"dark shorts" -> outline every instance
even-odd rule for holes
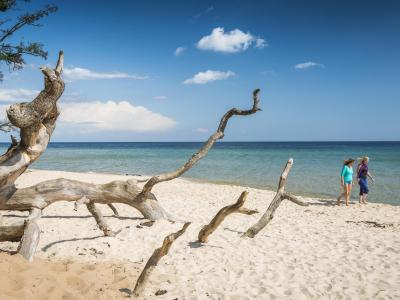
[[[361,195],[368,194],[369,190],[368,187],[368,183],[367,179],[360,179],[359,182],[360,188],[360,192],[359,194]]]

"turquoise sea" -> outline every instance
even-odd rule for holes
[[[294,164],[288,179],[286,190],[293,193],[306,196],[317,196],[327,198],[336,197],[339,191],[339,176],[342,166],[343,159],[350,157],[354,158],[366,155],[370,157],[370,170],[377,182],[370,186],[370,201],[400,205],[400,142],[218,142],[209,154],[187,173],[183,177],[225,183],[230,183],[266,189],[275,189],[281,172],[288,158],[294,158]],[[150,143],[128,142],[119,143],[51,143],[47,150],[31,168],[56,170],[105,172],[110,173],[151,175],[173,170],[185,162],[202,144],[197,142],[154,142]],[[353,199],[358,196],[358,186],[354,186]],[[7,149],[8,144],[3,143],[0,147],[3,152]]]

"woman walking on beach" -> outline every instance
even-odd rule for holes
[[[340,194],[337,200],[337,204],[339,207],[341,203],[341,199],[344,195],[346,198],[346,206],[349,206],[349,202],[353,183],[353,169],[354,159],[350,158],[346,160],[345,159],[344,164],[341,173],[341,187],[342,187],[344,191]]]
[[[368,157],[364,157],[358,160],[360,161],[360,162],[357,168],[357,178],[360,188],[359,199],[359,203],[362,204],[366,204],[369,190],[368,185],[368,176],[374,183],[374,179],[369,171],[368,165],[369,159]]]

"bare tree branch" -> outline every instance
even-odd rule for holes
[[[114,205],[110,203],[109,205],[108,203],[108,207],[112,210],[114,215],[116,216],[120,216],[119,215],[118,211]]]
[[[290,158],[287,163],[282,173],[279,181],[277,193],[276,194],[266,211],[256,224],[250,227],[241,237],[247,237],[254,238],[256,234],[258,234],[272,219],[276,210],[279,206],[283,200],[287,199],[299,205],[306,206],[308,205],[303,202],[296,197],[286,193],[284,193],[285,185],[288,175],[293,164],[293,160],[294,159]]]
[[[244,116],[253,114],[260,110],[259,105],[259,89],[255,89],[253,93],[253,107],[248,110],[240,110],[236,108],[233,108],[226,113],[221,119],[220,123],[216,132],[210,136],[197,153],[193,154],[191,158],[182,166],[172,172],[161,174],[150,178],[144,186],[142,191],[137,197],[141,199],[146,199],[155,185],[162,182],[171,180],[176,178],[180,176],[190,169],[190,168],[207,154],[216,141],[224,137],[224,131],[230,118],[235,115],[239,115]]]
[[[227,216],[233,213],[240,213],[250,215],[254,214],[259,212],[256,210],[249,210],[242,207],[248,195],[248,191],[243,191],[238,199],[236,203],[222,208],[214,217],[209,224],[203,227],[200,231],[198,235],[198,241],[202,243],[206,243],[208,239],[208,236],[212,234],[224,220]]]
[[[138,279],[132,292],[133,296],[139,297],[143,292],[145,288],[145,284],[152,271],[153,271],[162,257],[168,254],[173,242],[185,232],[187,227],[192,223],[188,222],[183,225],[182,229],[165,237],[163,243],[161,247],[156,249],[151,256],[147,262]]]
[[[303,206],[308,206],[308,203],[304,202],[298,197],[294,195],[287,193],[283,193],[282,196],[283,199],[286,200],[290,201],[298,205]]]
[[[88,204],[86,204],[87,207],[89,211],[95,219],[98,225],[98,226],[103,232],[105,236],[115,236],[115,234],[106,222],[101,212],[91,200]]]

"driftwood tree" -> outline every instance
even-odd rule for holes
[[[210,136],[197,153],[193,154],[185,164],[174,171],[151,177],[141,189],[136,180],[114,181],[104,184],[95,184],[62,178],[45,181],[33,186],[17,189],[15,185],[16,179],[46,150],[55,126],[59,112],[57,106],[57,102],[64,90],[64,83],[61,76],[64,56],[61,50],[55,69],[45,67],[41,68],[44,78],[44,88],[32,102],[13,104],[7,109],[7,114],[12,126],[20,129],[20,141],[13,140],[12,146],[0,157],[0,210],[30,211],[29,222],[11,227],[4,226],[0,227],[0,237],[9,236],[14,231],[14,240],[20,238],[22,225],[26,233],[32,231],[32,225],[40,216],[40,212],[49,205],[58,201],[73,201],[77,204],[85,204],[90,212],[105,235],[111,236],[115,234],[107,224],[96,204],[107,204],[117,213],[112,204],[117,203],[125,204],[135,208],[147,219],[152,220],[164,219],[175,220],[160,204],[151,190],[156,184],[174,179],[182,175],[207,154],[216,141],[224,137],[224,131],[231,117],[237,115],[245,116],[253,114],[259,111],[259,89],[253,91],[253,103],[252,108],[248,110],[230,109],[221,119],[216,132]],[[26,238],[22,239],[33,244],[37,243],[38,235],[32,236],[32,241]],[[20,247],[34,251],[33,247],[25,247]]]
[[[256,234],[258,234],[273,218],[276,210],[279,206],[283,200],[288,200],[298,205],[307,206],[308,204],[300,200],[298,197],[285,192],[285,185],[287,177],[293,164],[293,160],[294,159],[290,158],[287,163],[281,175],[279,180],[278,189],[275,196],[266,211],[256,224],[250,227],[241,237],[247,237],[254,238]]]

